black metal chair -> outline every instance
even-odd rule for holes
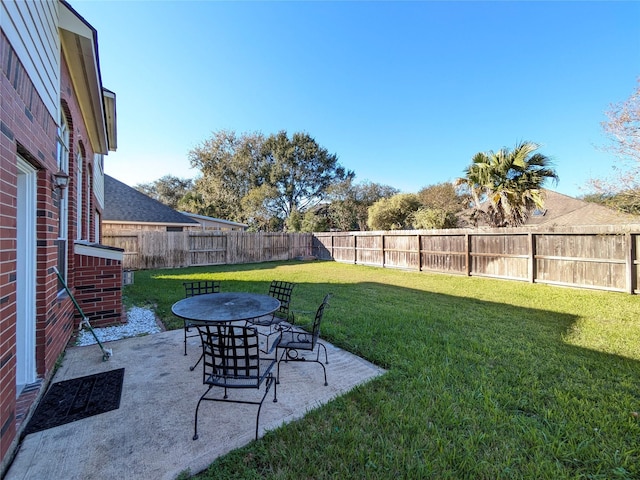
[[[266,347],[262,353],[268,353],[273,352],[273,344],[269,347],[269,339],[275,335],[279,335],[281,329],[279,327],[282,322],[288,322],[291,326],[294,322],[294,315],[290,308],[292,292],[295,284],[290,282],[273,280],[270,285],[268,294],[280,301],[280,307],[273,314],[249,320],[246,324],[251,324],[257,326],[269,327],[268,331],[260,334],[266,337]]]
[[[216,280],[212,281],[204,281],[182,282],[185,290],[185,298],[192,297],[198,295],[213,293],[219,293],[221,290],[221,286],[220,281]],[[198,333],[188,334],[193,330],[190,330],[198,325],[192,321],[184,319],[183,321],[184,335],[184,355],[187,356],[187,337],[194,337],[198,336]],[[193,371],[202,357],[200,357],[198,361],[189,369]]]
[[[258,438],[259,417],[262,405],[272,385],[274,389],[274,397],[273,402],[277,402],[277,388],[274,383],[274,378],[272,370],[276,362],[275,358],[264,359],[260,357],[260,350],[257,329],[251,327],[222,324],[200,325],[197,328],[201,338],[203,355],[203,384],[208,385],[208,389],[201,397],[197,405],[195,415],[193,440],[198,439],[198,411],[202,400],[259,405],[256,420],[255,438]],[[258,389],[265,384],[264,395],[257,401],[239,399],[235,400],[229,399],[229,389]],[[224,388],[224,394],[222,398],[207,396],[213,387],[219,387]]]
[[[325,309],[327,308],[331,294],[327,294],[318,308],[316,312],[313,324],[310,326],[309,331],[295,327],[282,331],[276,350],[276,359],[278,356],[278,350],[282,349],[283,351],[278,361],[277,376],[277,383],[279,383],[280,362],[285,361],[306,361],[318,363],[322,366],[324,375],[324,385],[328,386],[326,368],[320,359],[320,347],[324,350],[325,358],[325,364],[328,364],[328,358],[326,346],[319,341],[320,328]],[[301,352],[312,352],[317,349],[315,360],[310,356],[305,357]]]

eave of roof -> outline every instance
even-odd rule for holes
[[[191,218],[196,219],[200,219],[204,221],[208,221],[220,223],[224,224],[237,226],[248,227],[248,224],[241,223],[223,219],[201,215],[183,211],[179,211],[184,215]]]
[[[166,222],[140,221],[108,220],[103,219],[100,221],[104,224],[116,225],[133,225],[138,226],[138,225],[161,226],[169,226],[174,227],[178,226],[187,227],[193,227],[201,225],[197,222],[193,223]]]
[[[115,122],[115,94],[111,93],[108,109],[105,106],[105,93],[102,84],[98,54],[97,31],[64,0],[60,0],[59,26],[62,51],[67,63],[75,92],[79,102],[82,115],[88,130],[89,140],[95,153],[107,154],[111,146],[117,146]],[[109,132],[115,137],[110,139]]]
[[[105,116],[109,151],[117,151],[117,128],[116,105],[116,93],[103,87],[103,102],[105,110]]]

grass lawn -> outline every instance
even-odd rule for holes
[[[171,304],[183,296],[182,281],[201,279],[220,279],[223,290],[266,292],[272,278],[295,282],[293,309],[314,310],[327,292],[333,293],[321,337],[388,370],[387,374],[308,414],[304,419],[268,433],[265,437],[216,461],[199,479],[219,478],[328,479],[344,478],[533,479],[640,479],[640,401],[640,297],[625,294],[573,289],[478,278],[411,272],[326,262],[277,262],[259,264],[135,272],[135,283],[124,288],[127,305],[153,306],[168,328],[181,328],[182,322],[170,313]]]

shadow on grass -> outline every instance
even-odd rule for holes
[[[472,280],[443,276],[433,282],[431,277],[350,266],[280,263],[142,272],[136,276],[136,286],[127,292],[133,301],[147,300],[157,306],[158,313],[171,329],[182,324],[169,313],[172,303],[183,297],[182,281],[219,279],[226,291],[266,292],[273,278],[296,282],[292,308],[312,312],[326,293],[333,293],[321,337],[388,370],[387,375],[314,412],[301,421],[266,436],[263,442],[232,454],[216,463],[216,475],[234,477],[233,463],[240,455],[248,477],[275,471],[286,471],[290,477],[411,478],[574,478],[582,475],[597,478],[640,478],[639,423],[631,414],[640,408],[640,365],[638,360],[568,344],[564,339],[574,328],[582,312],[567,313],[544,302],[510,301],[519,294],[531,295],[535,285],[481,280],[472,284],[494,289],[495,302],[461,285]],[[309,472],[309,463],[317,469]]]

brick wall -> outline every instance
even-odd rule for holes
[[[38,169],[37,216],[36,224],[37,238],[37,312],[36,355],[44,358],[47,342],[52,343],[44,335],[47,312],[54,311],[59,318],[64,317],[64,305],[55,306],[55,284],[46,268],[55,264],[55,252],[52,229],[56,222],[50,172],[56,167],[56,122],[43,103],[4,33],[0,32],[0,264],[0,459],[4,459],[16,437],[16,313],[17,245],[17,154]],[[45,361],[37,364],[38,375],[46,376]]]
[[[53,187],[52,174],[57,171],[57,119],[50,114],[5,35],[0,31],[0,399],[0,475],[10,452],[17,444],[16,375],[16,348],[17,296],[16,290],[17,270],[17,212],[18,178],[17,155],[21,156],[37,170],[36,205],[36,244],[35,341],[36,373],[45,386],[52,374],[55,364],[66,346],[79,319],[70,297],[59,289],[57,277],[53,269],[57,264],[58,215],[60,192]],[[69,199],[67,244],[68,276],[67,280],[74,295],[79,295],[86,314],[99,325],[106,323],[112,324],[122,319],[121,288],[122,267],[118,261],[90,258],[74,254],[74,239],[95,240],[94,216],[97,204],[92,189],[92,166],[94,154],[67,67],[62,56],[60,92],[62,109],[69,123]],[[77,160],[81,153],[83,177],[82,222],[78,233]],[[77,278],[80,284],[73,285]]]
[[[122,262],[112,259],[76,254],[74,275],[75,291],[75,298],[83,312],[89,319],[93,327],[102,327],[122,323],[124,319],[121,297],[122,289]],[[76,312],[76,325],[81,320],[80,314]]]

